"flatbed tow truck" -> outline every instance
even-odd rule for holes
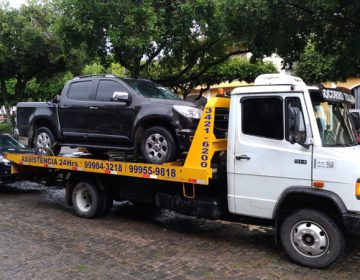
[[[262,75],[255,80],[255,85],[235,89],[230,97],[211,98],[205,107],[190,148],[184,160],[159,165],[110,159],[95,159],[86,154],[76,154],[64,156],[46,156],[26,154],[4,154],[12,163],[12,173],[31,174],[62,173],[66,188],[66,203],[73,206],[77,215],[90,219],[105,214],[111,209],[114,200],[127,200],[143,202],[191,216],[270,226],[275,228],[276,238],[292,261],[305,266],[319,268],[328,266],[337,260],[344,250],[344,233],[360,233],[360,146],[356,145],[355,123],[349,117],[347,106],[355,101],[353,97],[340,91],[306,86],[300,78],[280,75]]]

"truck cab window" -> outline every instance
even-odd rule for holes
[[[257,97],[253,98],[245,98],[242,102],[242,131],[244,134],[268,138],[280,140],[284,139],[283,118],[283,102],[281,98],[273,97]]]
[[[70,86],[69,93],[68,91],[68,96],[70,99],[81,100],[90,100],[91,93],[91,89],[92,81],[83,81],[79,82],[73,82]]]
[[[297,138],[297,142],[305,142],[306,138],[306,133],[304,117],[300,99],[297,97],[287,97],[285,100],[285,111],[287,116],[286,119],[286,140],[290,142]],[[289,115],[291,111],[296,113],[296,115],[293,120],[290,120],[290,116]],[[288,122],[292,122],[291,124]]]
[[[114,81],[108,80],[100,80],[96,96],[96,100],[99,101],[108,102],[112,101],[112,99],[114,92],[128,92],[127,88],[119,83]]]

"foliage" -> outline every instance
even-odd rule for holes
[[[329,1],[302,1],[301,4],[297,1],[293,0],[289,1],[281,0],[296,11],[298,18],[306,18],[312,21],[308,25],[311,32],[309,36],[313,43],[317,52],[326,60],[331,60],[333,74],[329,76],[334,80],[343,79],[351,75],[360,74],[360,52],[358,51],[360,43],[360,21],[359,17],[360,9],[360,1],[354,1],[333,0]]]
[[[303,53],[300,57],[294,68],[294,74],[302,78],[306,83],[311,84],[319,84],[328,80],[337,80],[341,75],[338,70],[336,66],[335,59],[333,56],[322,56],[319,52],[315,50],[315,45],[311,42],[309,42]]]
[[[63,73],[59,73],[46,80],[38,80],[40,81],[34,79],[30,81],[26,89],[28,96],[31,96],[30,100],[35,101],[44,101],[53,99],[56,95],[60,95],[65,83],[69,80],[75,76],[70,72],[65,72]]]
[[[101,0],[93,0],[90,6],[86,0],[66,0],[57,2],[63,11],[61,22],[62,29],[69,41],[76,46],[84,40],[90,48],[89,52],[96,50],[104,62],[109,52],[113,54],[115,60],[128,70],[132,77],[144,77],[152,79],[168,86],[175,86],[190,81],[195,82],[211,67],[224,61],[232,55],[243,53],[247,51],[240,46],[235,48],[225,24],[223,10],[223,1],[195,0],[197,1],[183,0],[169,1],[165,0],[153,1],[149,0],[137,1],[128,0],[105,2]]]
[[[36,1],[29,1],[28,5],[23,5],[19,10],[10,8],[7,4],[0,6],[0,88],[1,104],[8,106],[14,105],[17,101],[36,100],[42,100],[60,92],[64,82],[63,76],[70,76],[67,74],[62,74],[67,70],[71,70],[74,74],[79,73],[88,59],[83,51],[83,44],[80,44],[78,49],[67,47],[59,31],[57,19],[59,15],[50,2]]]
[[[82,73],[83,75],[98,74],[102,74],[106,73],[105,67],[102,65],[96,62],[95,62],[92,64],[85,65],[84,70],[83,68]]]
[[[226,81],[231,82],[234,80],[245,81],[249,83],[253,82],[256,77],[261,74],[270,73],[276,73],[277,71],[276,67],[270,62],[261,62],[251,63],[247,58],[237,57],[228,60],[223,63],[216,65],[212,67],[194,83],[190,83],[180,84],[175,90],[176,92],[180,90],[183,94],[185,99],[190,92],[194,87],[198,86],[202,86],[202,92],[206,90],[211,86]]]
[[[113,62],[106,68],[101,64],[98,62],[94,62],[94,63],[86,65],[85,66],[82,71],[82,75],[101,74],[112,74],[120,77],[124,77],[126,73],[126,72],[125,68],[120,65],[120,64]]]
[[[11,125],[7,122],[4,122],[0,123],[0,134],[3,133],[10,133],[11,131]]]
[[[276,67],[270,62],[261,62],[251,63],[248,59],[237,57],[239,58],[230,59],[224,63],[215,66],[210,69],[200,80],[200,84],[209,84],[211,85],[220,83],[224,81],[230,82],[236,79],[241,81],[245,81],[249,83],[253,82],[256,77],[261,74],[270,73],[276,73],[277,71]]]
[[[126,69],[123,67],[118,63],[112,62],[107,69],[106,72],[107,73],[115,75],[119,77],[125,77],[127,74]]]
[[[65,65],[64,55],[61,50],[58,38],[54,34],[52,25],[53,19],[53,14],[49,5],[40,5],[32,4],[28,6],[22,6],[21,10],[9,9],[1,9],[0,23],[2,27],[0,30],[0,57],[1,65],[0,69],[3,101],[5,104],[7,91],[5,80],[12,78],[16,80],[14,91],[14,99],[19,100],[30,97],[26,95],[25,89],[28,82],[33,78],[42,79],[50,76],[59,71],[64,69]]]
[[[112,73],[121,76],[143,77],[151,79],[182,92],[186,96],[195,86],[202,85],[206,87],[222,81],[235,79],[252,80],[256,73],[273,72],[270,66],[260,62],[265,55],[278,54],[285,59],[284,67],[290,69],[297,60],[295,72],[309,82],[317,82],[327,79],[337,80],[355,74],[359,74],[360,54],[357,49],[360,44],[360,21],[358,15],[360,11],[360,2],[339,0],[319,1],[273,0],[136,0],[107,1],[101,0],[57,0],[41,1],[33,0],[18,10],[12,9],[4,1],[0,1],[0,103],[9,105],[21,100],[45,100],[60,92],[65,79],[81,74]],[[253,52],[251,63],[231,58],[247,52]]]
[[[309,17],[300,17],[297,10],[292,7],[288,2],[296,2],[285,0],[257,0],[253,1],[241,0],[227,0],[227,4],[224,12],[230,30],[237,42],[238,43],[253,53],[253,59],[261,58],[265,55],[269,56],[275,52],[284,59],[284,68],[291,68],[294,61],[296,61],[306,44],[308,37],[311,32],[311,27],[313,19]]]

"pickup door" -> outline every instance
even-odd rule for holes
[[[80,80],[69,83],[64,87],[58,109],[60,125],[65,142],[68,142],[72,140],[79,140],[86,139],[89,128],[89,124],[87,120],[87,115],[89,112],[89,102],[93,97],[95,93],[95,83],[91,80]]]
[[[92,141],[90,142],[107,142],[105,143],[114,142],[129,143],[131,139],[131,135],[134,121],[134,107],[132,103],[133,96],[129,89],[122,82],[108,79],[101,79],[96,81],[96,87],[97,89],[95,99],[89,103],[90,107],[89,113],[86,116],[88,124],[88,136]],[[115,92],[128,93],[128,101],[114,101],[113,96]]]

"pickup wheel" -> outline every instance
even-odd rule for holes
[[[146,162],[157,164],[161,164],[167,162],[172,161],[176,159],[177,151],[176,141],[175,141],[174,137],[170,131],[163,127],[158,126],[154,126],[146,130],[143,134],[140,145],[141,145],[141,152]]]
[[[103,194],[95,184],[85,181],[81,181],[76,184],[72,193],[72,203],[75,211],[78,216],[85,218],[94,218],[99,215],[105,212],[104,203],[104,198]]]
[[[280,236],[282,245],[291,260],[301,265],[314,268],[323,268],[328,266],[335,262],[343,252],[345,245],[343,234],[333,220],[323,213],[316,210],[309,209],[305,209],[294,212],[287,217],[282,224],[280,230]]]
[[[56,141],[54,135],[50,129],[46,127],[41,127],[37,129],[36,129],[34,134],[33,143],[35,151],[36,154],[43,155],[58,155],[61,149],[61,147],[60,146],[56,144]]]

